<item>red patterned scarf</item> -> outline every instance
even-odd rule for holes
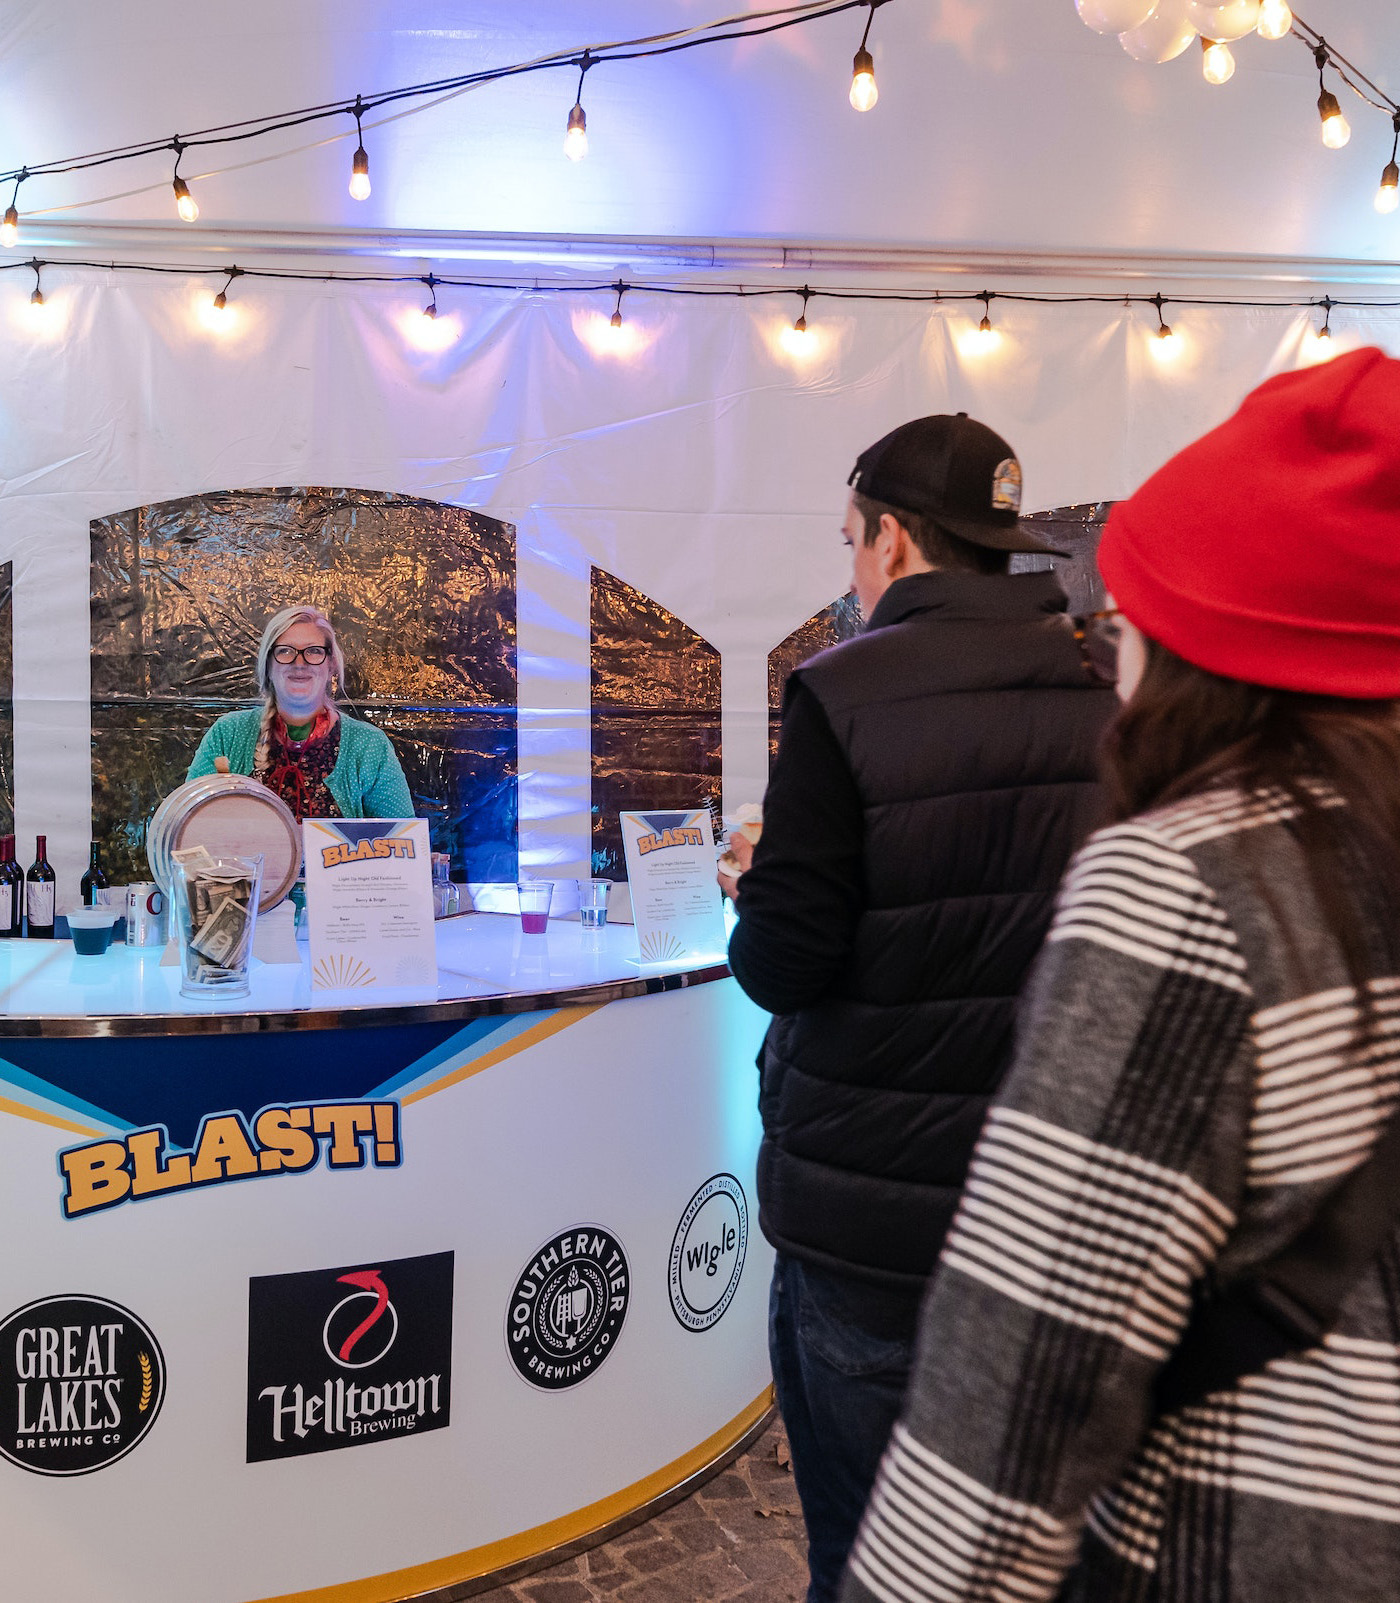
[[[317,713],[306,739],[292,741],[285,721],[280,714],[274,714],[269,732],[266,770],[255,772],[254,777],[281,797],[299,823],[308,817],[341,817],[341,813],[325,782],[337,762],[341,733],[339,716],[331,709],[322,707]]]

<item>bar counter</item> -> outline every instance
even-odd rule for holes
[[[202,1603],[387,1603],[443,1595],[565,1552],[668,1501],[742,1446],[767,1420],[771,1404],[764,1323],[771,1254],[758,1233],[752,1179],[759,1136],[754,1059],[765,1023],[722,966],[638,969],[633,929],[551,921],[547,936],[524,937],[515,916],[473,914],[439,923],[437,993],[311,992],[307,962],[254,965],[250,997],[216,1004],[186,1001],[159,951],[115,947],[102,958],[77,958],[68,942],[0,942],[0,1182],[8,1250],[0,1306],[1,1534],[14,1593],[36,1603],[99,1595],[119,1603],[198,1597]]]

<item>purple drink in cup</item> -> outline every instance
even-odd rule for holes
[[[553,881],[520,881],[517,885],[522,931],[528,935],[540,935],[546,932],[553,887]]]

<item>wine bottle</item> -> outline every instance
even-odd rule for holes
[[[24,886],[22,873],[14,861],[15,839],[13,835],[0,836],[0,938],[18,937],[21,933]]]
[[[96,840],[90,843],[90,859],[88,868],[81,878],[80,883],[81,904],[85,907],[104,905],[107,899],[105,894],[109,888],[111,882],[102,867],[100,845]]]
[[[54,871],[47,861],[46,850],[46,836],[36,836],[36,858],[25,877],[27,937],[50,939],[54,937],[56,878]]]

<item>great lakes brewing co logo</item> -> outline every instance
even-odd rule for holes
[[[102,1298],[74,1294],[41,1299],[17,1310],[0,1323],[0,1454],[25,1470],[49,1476],[77,1476],[103,1468],[129,1453],[150,1430],[164,1400],[166,1372],[163,1354],[150,1329],[128,1309]]]
[[[748,1227],[746,1198],[741,1184],[732,1174],[720,1173],[707,1180],[692,1196],[676,1229],[670,1253],[668,1283],[672,1310],[679,1323],[690,1332],[701,1332],[713,1326],[729,1308],[740,1282],[746,1254]]]
[[[249,1463],[361,1445],[391,1435],[420,1434],[449,1425],[454,1254],[446,1252],[373,1264],[252,1278],[249,1284],[249,1357],[247,1457]]]
[[[566,1389],[590,1377],[613,1350],[625,1319],[630,1295],[630,1276],[622,1245],[611,1233],[595,1225],[578,1225],[546,1241],[519,1276],[512,1293],[506,1324],[507,1349],[518,1372],[529,1384],[548,1390]]]

